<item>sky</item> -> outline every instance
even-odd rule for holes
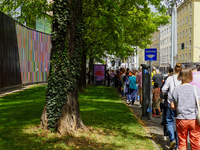
[[[156,8],[154,6],[150,5],[151,11],[153,12],[157,12]],[[166,7],[169,0],[163,0],[162,4],[166,5]],[[176,0],[177,4],[178,5],[184,1],[185,0]]]

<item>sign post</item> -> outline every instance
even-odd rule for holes
[[[145,61],[149,61],[150,63],[150,67],[149,65],[150,69],[150,76],[149,74],[150,81],[148,82],[150,82],[149,86],[150,84],[149,91],[150,89],[149,95],[150,93],[149,98],[150,100],[148,105],[148,109],[146,110],[148,113],[148,118],[151,119],[152,119],[152,103],[151,90],[152,90],[151,86],[151,82],[152,78],[151,80],[152,68],[152,61],[157,61],[157,49],[155,48],[148,48],[150,49],[145,49]]]

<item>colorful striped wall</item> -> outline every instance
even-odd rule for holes
[[[47,77],[49,72],[50,62],[50,56],[51,44],[50,35],[34,30],[28,28],[17,23],[10,17],[0,12],[0,70],[0,89],[3,88],[12,86],[17,85],[39,82],[43,82],[47,81]]]
[[[25,27],[17,24],[16,27],[16,32],[17,36],[19,53],[20,65],[21,74],[22,82],[23,84],[35,82],[42,82],[47,80],[47,76],[49,72],[49,68],[50,64],[49,62],[50,56],[51,43],[50,39],[50,35],[42,33],[38,31],[28,29]]]

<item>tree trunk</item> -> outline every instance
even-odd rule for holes
[[[77,131],[77,129],[82,128],[80,129],[88,130],[83,123],[81,117],[80,118],[80,113],[78,99],[78,88],[77,84],[76,84],[73,91],[69,94],[67,102],[63,107],[62,111],[62,115],[60,119],[56,122],[56,126],[55,130],[59,133],[64,135],[65,134],[73,133]],[[41,119],[40,128],[43,129],[47,129],[48,123],[47,125],[48,119],[46,110],[44,107]]]
[[[78,129],[80,128],[85,129],[85,127],[81,119],[80,114],[78,99],[78,88],[77,84],[76,84],[73,91],[69,94],[68,100],[64,107],[63,106],[62,114],[61,118],[58,121],[56,127],[58,128],[55,130],[62,134],[68,133],[72,133]]]
[[[82,0],[75,0],[77,1],[69,0],[65,0],[65,3],[58,0],[54,0],[53,13],[54,13],[53,20],[52,44],[51,57],[51,63],[50,72],[48,80],[48,84],[46,96],[46,101],[44,109],[41,117],[41,121],[40,128],[45,129],[50,129],[60,133],[61,134],[65,134],[69,133],[76,132],[78,128],[86,129],[81,119],[80,115],[78,99],[78,75],[80,72],[80,67],[82,54],[81,45],[82,47],[83,28],[80,28],[83,26],[82,7]],[[60,11],[61,6],[63,10]]]
[[[89,84],[92,84],[92,79],[90,73],[93,72],[93,63],[94,59],[91,57],[90,56],[89,65]]]

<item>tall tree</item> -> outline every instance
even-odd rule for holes
[[[82,14],[82,0],[54,0],[53,7],[53,22],[52,43],[50,71],[50,74],[48,78],[48,85],[47,90],[45,107],[42,115],[40,127],[44,129],[49,129],[54,130],[62,134],[68,133],[74,131],[80,127],[83,128],[84,126],[80,117],[78,98],[78,89],[77,82],[80,69],[80,65],[82,50],[82,41],[84,29],[84,24]]]

